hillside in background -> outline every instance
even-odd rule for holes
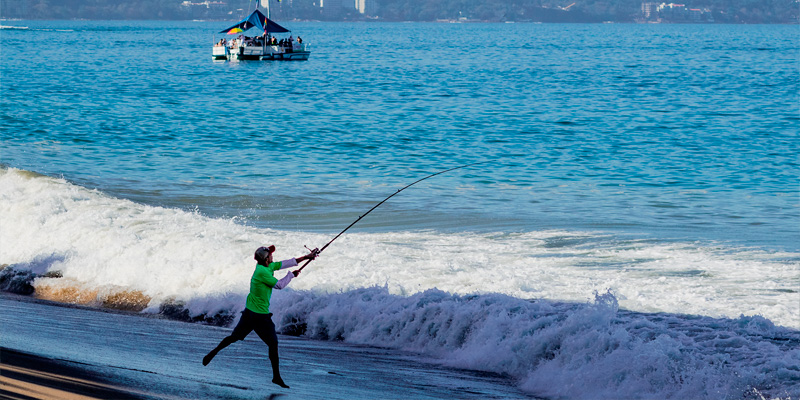
[[[800,2],[796,0],[688,0],[678,4],[647,2],[640,0],[373,0],[327,0],[324,7],[319,7],[320,0],[272,0],[271,17],[277,20],[315,20],[338,21],[367,20],[390,21],[533,22],[608,22],[719,23],[798,23],[800,19]],[[0,17],[8,19],[78,19],[101,20],[137,19],[144,20],[235,20],[255,7],[255,0],[76,0],[0,0]]]

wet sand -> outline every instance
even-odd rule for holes
[[[519,390],[510,378],[484,372],[451,368],[433,363],[419,355],[395,350],[279,335],[282,376],[292,389],[284,389],[272,384],[266,345],[254,334],[222,351],[209,366],[204,367],[200,360],[232,329],[147,317],[126,312],[106,311],[86,307],[60,305],[27,297],[0,293],[0,334],[3,346],[0,350],[0,398],[7,399],[262,399],[278,397],[289,399],[482,399],[522,399],[531,397]]]
[[[121,386],[117,383],[111,383],[99,376],[81,368],[78,364],[66,361],[50,359],[6,348],[0,346],[0,397],[7,399],[63,399],[67,400],[88,399],[136,399],[153,397],[141,390]]]

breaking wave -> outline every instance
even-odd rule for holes
[[[714,244],[669,242],[619,238],[596,232],[553,231],[515,233],[355,232],[344,236],[285,290],[273,295],[275,319],[282,333],[415,351],[452,366],[495,372],[514,377],[525,390],[542,397],[597,398],[695,398],[800,397],[800,343],[798,255]],[[279,258],[305,254],[304,244],[321,244],[330,239],[329,235],[249,227],[237,219],[211,219],[195,211],[148,206],[113,197],[54,178],[5,167],[0,172],[0,289],[56,301],[164,315],[175,319],[219,325],[232,325],[242,310],[253,265],[252,250],[265,243],[277,244]]]
[[[453,295],[434,289],[408,296],[391,295],[386,288],[366,288],[335,294],[291,291],[275,299],[276,321],[284,334],[303,334],[312,338],[402,349],[428,355],[447,365],[510,375],[528,392],[547,398],[603,398],[706,399],[741,398],[756,394],[769,398],[796,398],[800,393],[800,332],[776,326],[759,316],[727,319],[669,314],[645,314],[619,310],[617,299],[612,293],[598,294],[593,302],[581,304],[546,301],[528,301],[498,294],[474,295]]]

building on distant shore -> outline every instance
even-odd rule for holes
[[[207,8],[216,7],[223,7],[227,5],[227,3],[220,1],[212,1],[196,2],[188,1],[189,0],[181,2],[181,6],[188,7],[190,7],[203,6]]]
[[[320,6],[322,10],[322,15],[326,18],[337,18],[358,15],[366,15],[370,16],[375,15],[376,8],[376,0],[320,0]]]
[[[642,22],[658,23],[662,22],[683,23],[699,23],[714,22],[713,15],[709,9],[689,8],[686,4],[645,2],[641,4],[641,18],[637,21]]]
[[[355,0],[355,7],[358,12],[363,15],[370,16],[377,16],[377,0]]]
[[[213,1],[209,0],[203,1],[192,0],[187,0],[180,3],[180,8],[184,14],[182,15],[188,16],[193,19],[198,19],[217,18],[227,12],[228,8],[227,2],[221,1]]]
[[[641,4],[641,9],[643,20],[649,22],[654,21],[658,21],[658,17],[657,10],[659,3],[647,2]]]

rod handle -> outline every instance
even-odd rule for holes
[[[306,262],[296,271],[301,271],[312,261],[314,260],[308,259],[310,260],[306,260]]]

